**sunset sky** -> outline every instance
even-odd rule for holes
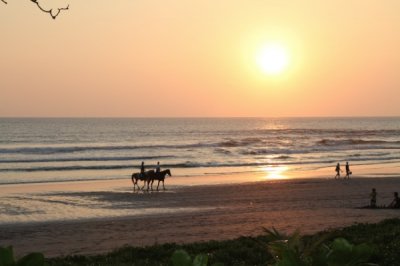
[[[47,14],[40,12],[36,6],[28,0],[9,0],[7,5],[0,2],[0,30],[1,34],[0,57],[0,116],[106,117],[257,116],[267,117],[284,116],[400,116],[400,1],[396,0],[279,1],[243,0],[167,0],[163,1],[141,0],[96,1],[61,0],[51,1],[56,6],[70,5],[70,10],[61,13],[55,21]],[[264,50],[271,46],[281,49],[286,61],[276,74],[263,70]]]

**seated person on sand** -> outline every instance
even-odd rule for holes
[[[389,208],[400,208],[400,199],[398,195],[398,192],[394,192],[394,198],[393,200],[388,207]]]
[[[377,193],[375,188],[373,188],[371,193],[370,196],[371,200],[370,198],[370,207],[372,208],[376,208],[376,201]]]

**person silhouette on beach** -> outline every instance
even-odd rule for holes
[[[400,208],[400,199],[398,195],[398,192],[394,192],[394,198],[393,200],[388,207],[391,208]]]
[[[140,169],[140,174],[142,177],[143,179],[145,170],[144,164],[144,161],[142,161]]]
[[[156,173],[160,173],[160,162],[157,162],[156,171]]]
[[[375,188],[372,188],[372,191],[370,195],[370,207],[372,208],[376,208],[376,201],[377,193]]]
[[[340,178],[340,172],[342,172],[342,170],[340,168],[340,163],[337,163],[335,170],[337,174],[335,175],[335,179]]]
[[[351,174],[353,173],[350,171],[349,164],[350,163],[346,162],[345,171],[346,169],[346,174],[345,178],[349,179]]]

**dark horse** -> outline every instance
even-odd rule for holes
[[[155,171],[154,170],[150,170],[143,173],[144,174],[138,173],[133,173],[131,177],[131,178],[133,185],[133,190],[135,191],[136,186],[137,186],[139,190],[140,188],[138,184],[139,180],[142,181],[144,181],[142,189],[142,191],[146,184],[147,182],[147,190],[149,190],[149,185],[155,175]]]
[[[154,174],[154,175],[151,180],[151,188],[153,191],[153,184],[154,180],[158,180],[157,190],[158,192],[159,185],[161,180],[163,185],[163,190],[165,190],[164,182],[166,175],[167,175],[171,176],[171,172],[170,169],[166,169],[166,170],[161,171],[157,173],[156,171]]]

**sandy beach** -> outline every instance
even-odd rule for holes
[[[208,264],[247,265],[283,264],[302,260],[309,264],[340,264],[344,259],[388,265],[400,265],[400,220],[386,222],[388,227],[371,225],[372,231],[348,228],[358,234],[341,236],[355,245],[350,254],[346,241],[326,242],[326,249],[292,254],[277,255],[266,247],[260,252],[240,239],[231,245],[218,242],[216,246],[224,246],[219,257],[210,240],[219,241],[258,236],[273,228],[285,233],[300,231],[303,237],[327,230],[344,228],[359,223],[375,223],[400,216],[400,208],[385,208],[390,204],[400,206],[400,149],[400,1],[156,1],[24,1],[0,0],[0,10],[2,39],[0,55],[0,247],[12,246],[16,259],[33,252],[43,253],[49,265],[71,264],[69,260],[57,258],[78,255],[86,256],[104,254],[126,246],[143,247],[169,243],[204,243],[198,251],[184,247],[195,260],[205,261],[205,256],[194,258],[196,254],[207,254]],[[114,264],[105,255],[98,264],[93,257],[75,259],[96,266],[143,264],[134,260],[141,249],[133,248],[116,255]],[[174,245],[171,249],[154,247],[143,259],[144,264],[160,265],[159,255],[163,255],[163,263],[170,264]],[[166,189],[134,189],[131,177],[147,180],[165,180]],[[369,208],[373,188],[377,194],[376,209]]]
[[[0,188],[3,198],[0,204],[3,213],[14,209],[15,217],[22,216],[21,220],[11,220],[0,225],[0,245],[13,245],[18,255],[40,250],[48,257],[79,254],[95,254],[107,252],[125,245],[144,246],[160,243],[172,242],[181,243],[198,241],[232,239],[241,236],[250,236],[262,233],[262,227],[275,228],[289,232],[299,228],[303,234],[350,225],[355,223],[376,222],[387,218],[400,217],[399,210],[379,210],[357,209],[368,204],[371,188],[375,187],[378,192],[378,205],[387,204],[391,201],[393,191],[400,189],[400,178],[355,178],[348,180],[336,180],[324,178],[307,179],[269,180],[241,183],[235,182],[207,185],[195,182],[191,185],[179,186],[177,179],[169,185],[166,191],[133,193],[128,180],[99,181],[83,182],[79,185],[69,183],[4,186]],[[39,221],[40,213],[46,211],[40,208],[48,208],[47,221]],[[20,199],[20,210],[15,210],[17,203]],[[229,176],[220,179],[232,180]],[[59,212],[52,216],[50,212]],[[9,212],[7,217],[14,217]],[[35,217],[34,210],[38,213]]]

